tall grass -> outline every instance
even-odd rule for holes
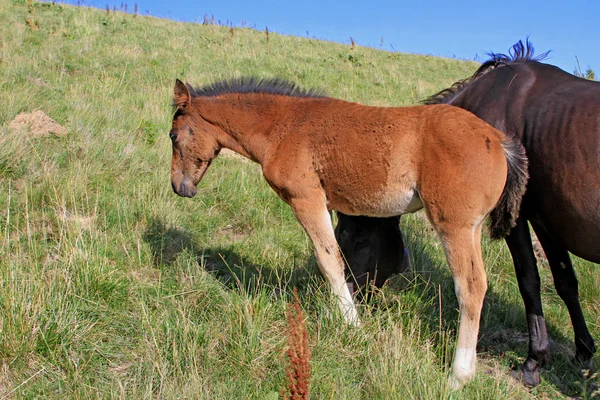
[[[285,381],[286,308],[292,302],[291,287],[298,287],[312,346],[310,393],[312,398],[545,398],[585,394],[590,384],[569,361],[573,353],[571,329],[566,309],[553,291],[547,268],[541,268],[549,329],[555,341],[553,364],[542,375],[542,385],[530,392],[510,379],[510,368],[523,360],[527,350],[526,325],[509,255],[502,243],[485,243],[485,258],[490,283],[482,320],[479,372],[474,382],[457,394],[449,391],[446,381],[457,329],[457,306],[442,250],[429,225],[419,215],[402,218],[416,271],[412,278],[397,277],[368,305],[361,305],[362,328],[347,327],[338,315],[315,265],[310,244],[291,213],[264,182],[258,166],[235,158],[217,158],[193,201],[176,197],[169,186],[171,93],[175,77],[200,85],[218,79],[246,75],[281,78],[328,91],[332,96],[373,105],[409,105],[473,72],[475,63],[390,52],[268,33],[248,29],[184,23],[58,4],[0,0],[0,182],[0,398],[204,398],[208,399],[275,398]],[[67,129],[66,137],[35,137],[10,130],[7,125],[19,112],[43,111]],[[577,261],[584,309],[594,335],[598,336],[598,275],[589,263]]]

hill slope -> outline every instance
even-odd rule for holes
[[[171,95],[175,77],[198,85],[222,78],[245,75],[285,78],[306,87],[325,89],[331,96],[374,105],[408,105],[473,73],[476,63],[425,56],[401,54],[275,34],[245,29],[206,26],[46,3],[0,0],[0,250],[0,396],[20,398],[275,398],[284,384],[285,312],[293,285],[299,287],[308,322],[313,350],[311,391],[315,398],[449,398],[446,373],[455,338],[457,313],[453,289],[440,246],[426,222],[417,215],[403,218],[417,274],[410,278],[397,277],[377,298],[382,307],[363,306],[364,328],[347,328],[332,310],[325,286],[318,274],[308,241],[289,210],[265,184],[256,165],[234,158],[218,158],[193,201],[176,197],[169,186]],[[547,294],[549,327],[558,345],[552,369],[543,376],[544,382],[533,394],[511,381],[509,368],[526,354],[526,327],[508,253],[502,243],[486,243],[485,258],[491,280],[482,323],[483,360],[476,380],[461,392],[461,398],[519,398],[580,393],[587,384],[568,361],[571,332],[568,317],[555,294]],[[589,300],[585,311],[597,316],[597,279],[588,263],[580,263],[583,296]],[[44,112],[23,129],[11,125],[19,113]],[[61,126],[45,133],[49,120],[33,130],[34,123],[47,116]],[[544,288],[552,285],[544,272]]]

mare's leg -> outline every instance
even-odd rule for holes
[[[320,271],[329,283],[333,292],[336,297],[339,306],[347,322],[356,325],[360,323],[355,305],[346,283],[344,272],[344,266],[337,243],[334,236],[334,232],[330,215],[326,207],[323,203],[312,200],[298,199],[292,199],[291,204],[294,214],[309,236],[313,244],[316,258]]]
[[[476,372],[476,348],[481,311],[487,286],[487,280],[481,253],[481,222],[473,227],[439,232],[445,250],[448,263],[454,278],[455,290],[459,305],[460,319],[458,338],[456,351],[452,369],[451,384],[454,388],[458,388],[470,381]]]
[[[568,308],[574,330],[576,349],[576,357],[580,362],[588,363],[592,357],[596,350],[594,341],[588,330],[580,305],[578,293],[578,282],[567,250],[553,239],[539,226],[534,223],[531,223],[543,248],[552,272],[555,287],[558,294]]]
[[[512,256],[519,288],[525,307],[529,331],[529,350],[527,359],[521,367],[522,381],[528,385],[535,386],[540,383],[540,368],[544,366],[549,359],[550,346],[545,321],[543,314],[540,293],[540,280],[527,221],[524,217],[519,217],[516,225],[505,239]]]

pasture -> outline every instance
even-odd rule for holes
[[[237,76],[281,77],[307,88],[324,89],[330,96],[371,105],[410,105],[471,74],[478,66],[473,62],[399,53],[276,34],[257,30],[186,23],[48,3],[0,0],[0,225],[0,398],[138,398],[275,399],[285,384],[286,308],[293,300],[292,289],[297,286],[306,315],[312,350],[311,398],[328,399],[480,398],[497,399],[591,397],[598,379],[592,374],[585,377],[571,361],[574,351],[568,310],[556,295],[547,266],[540,269],[548,330],[553,340],[553,360],[537,388],[529,390],[511,379],[510,370],[527,355],[527,324],[506,244],[485,239],[483,249],[489,285],[482,316],[478,353],[479,363],[475,380],[459,392],[449,391],[447,376],[455,344],[458,318],[457,303],[442,247],[423,215],[417,214],[401,218],[415,271],[410,276],[396,277],[369,304],[359,306],[363,327],[348,327],[335,309],[317,269],[310,243],[291,211],[264,182],[258,165],[236,157],[218,157],[191,200],[177,197],[170,188],[172,90],[175,77],[197,85]],[[600,338],[599,274],[594,265],[575,258],[584,313],[593,337]],[[19,114],[41,111],[63,128],[47,133],[33,123],[11,124]]]

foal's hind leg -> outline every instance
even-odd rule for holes
[[[335,237],[330,214],[324,204],[313,200],[296,199],[292,199],[291,204],[294,214],[309,236],[313,244],[316,258],[320,271],[330,284],[339,306],[347,322],[357,326],[360,323],[355,305],[346,283],[344,272],[344,266]]]
[[[533,227],[543,248],[552,272],[555,287],[558,294],[564,302],[568,309],[574,330],[576,350],[576,358],[583,363],[588,363],[596,350],[593,338],[589,332],[581,308],[578,293],[578,282],[568,253],[566,249],[554,240],[538,225],[532,222]]]
[[[480,222],[471,228],[463,228],[438,231],[444,246],[448,263],[454,278],[455,290],[459,305],[460,319],[458,338],[456,351],[452,369],[451,384],[454,388],[458,388],[470,381],[476,373],[476,349],[481,311],[487,286],[487,280],[481,253],[481,237],[482,223]]]

